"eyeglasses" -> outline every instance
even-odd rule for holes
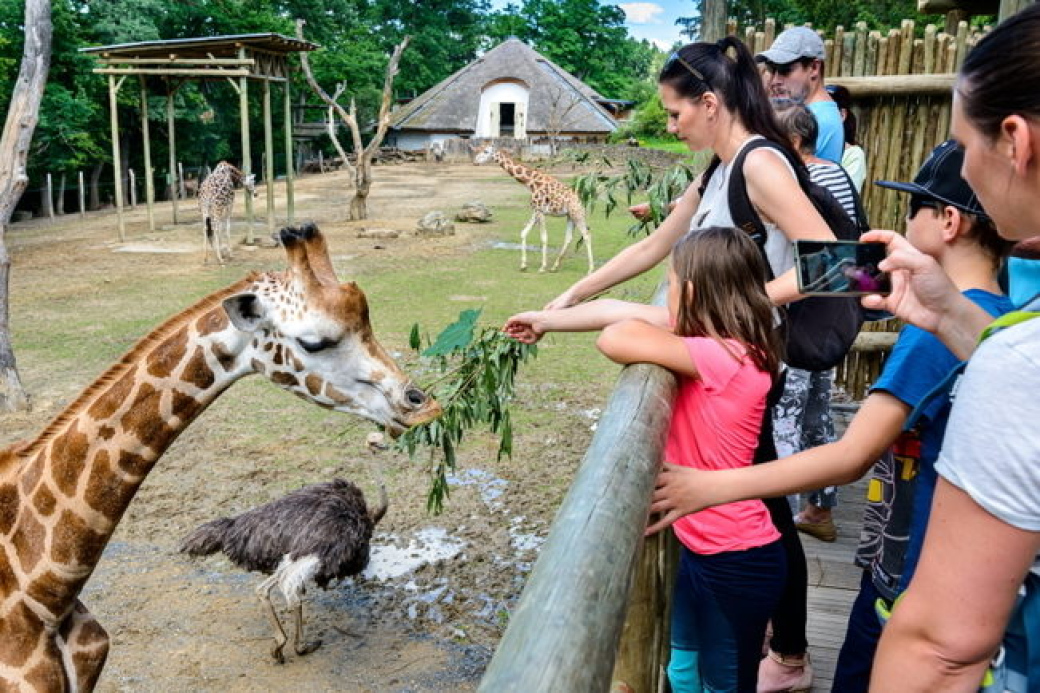
[[[907,219],[913,219],[922,208],[929,208],[935,210],[941,210],[943,206],[941,202],[932,198],[928,198],[918,195],[911,195],[909,202],[908,214]]]
[[[678,62],[696,78],[705,84],[710,86],[710,84],[704,75],[698,70],[691,65],[684,59],[680,56],[678,52],[673,52],[665,63],[664,67],[667,69],[674,62]]]

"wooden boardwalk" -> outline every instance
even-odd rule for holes
[[[825,543],[805,534],[801,535],[808,566],[808,618],[807,635],[815,674],[813,693],[824,693],[831,690],[835,662],[844,636],[848,613],[858,590],[862,572],[852,561],[858,543],[865,502],[867,479],[840,488],[839,504],[834,513],[835,521],[838,527],[838,540],[832,543]],[[838,435],[843,431],[845,418],[836,412]]]

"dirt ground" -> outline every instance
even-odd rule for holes
[[[461,691],[475,689],[588,442],[593,423],[617,372],[605,365],[599,380],[556,397],[534,395],[530,382],[521,393],[531,422],[552,422],[518,429],[515,458],[496,462],[493,441],[476,436],[462,451],[445,514],[433,517],[424,510],[428,479],[405,455],[386,453],[375,459],[361,446],[370,425],[355,423],[348,440],[341,437],[345,416],[316,411],[255,378],[236,386],[190,427],[159,462],[130,507],[82,597],[112,636],[112,650],[99,686],[100,691]],[[283,265],[279,248],[239,248],[229,269],[202,268],[197,224],[171,225],[169,203],[156,206],[157,231],[149,232],[143,206],[127,214],[127,242],[117,242],[115,213],[92,213],[85,220],[31,221],[13,226],[7,238],[14,265],[13,324],[44,320],[68,325],[67,347],[108,345],[108,340],[140,337],[157,321],[148,313],[118,336],[97,334],[86,313],[116,296],[163,304],[164,282],[171,287],[194,277],[217,288],[258,267]],[[261,577],[241,571],[220,556],[194,561],[176,553],[178,539],[199,523],[246,509],[304,484],[338,475],[353,479],[371,496],[379,480],[385,478],[392,504],[374,539],[372,564],[365,576],[309,593],[305,606],[308,635],[322,639],[323,647],[302,659],[289,651],[282,666],[270,659],[271,631],[253,591]],[[416,219],[431,208],[453,210],[472,199],[514,204],[522,190],[493,167],[407,165],[380,169],[371,200],[372,222],[347,222],[346,174],[307,177],[296,182],[297,219],[314,218],[329,237],[335,258],[351,258],[352,266],[375,277],[398,266],[464,258],[487,246],[486,232],[467,226],[455,236],[429,240],[411,237]],[[35,403],[32,412],[0,417],[0,435],[6,442],[33,435],[101,371],[90,364],[77,368],[74,357],[56,364],[33,347],[19,352],[19,369]],[[408,231],[393,242],[357,238],[357,227]],[[181,205],[182,221],[198,218],[193,201]],[[153,310],[162,318],[178,309],[162,305]],[[262,215],[266,204],[262,190],[255,207]],[[584,270],[583,252],[570,261]],[[502,239],[516,241],[515,228]]]

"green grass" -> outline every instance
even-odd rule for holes
[[[691,153],[689,149],[685,143],[679,140],[669,136],[670,137],[645,137],[639,138],[640,144],[643,147],[662,150],[675,153],[686,154]]]

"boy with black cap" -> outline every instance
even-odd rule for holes
[[[767,72],[764,79],[771,97],[791,99],[805,104],[816,118],[819,128],[816,153],[818,157],[840,164],[844,151],[844,125],[837,105],[825,88],[824,79],[825,50],[822,38],[811,28],[802,26],[789,28],[779,34],[769,49],[758,54],[755,59],[765,63]]]
[[[847,693],[868,690],[871,665],[883,625],[879,617],[908,584],[919,555],[936,482],[934,464],[940,448],[949,411],[949,397],[927,398],[955,367],[959,360],[932,334],[910,325],[902,330],[880,376],[841,439],[776,461],[738,470],[699,472],[671,482],[674,501],[689,512],[738,500],[784,495],[854,481],[874,467],[856,563],[864,568],[860,591],[850,613],[845,640],[839,656],[832,690]],[[951,139],[935,148],[911,183],[878,181],[878,185],[910,193],[906,236],[914,246],[935,258],[963,294],[995,316],[1013,309],[1010,300],[1000,292],[996,272],[1010,245],[999,236],[968,184],[959,176],[964,153]],[[760,669],[759,691],[795,691],[807,660],[793,661],[771,652]],[[787,670],[787,677],[764,672],[764,668]],[[663,494],[660,479],[655,501]]]

